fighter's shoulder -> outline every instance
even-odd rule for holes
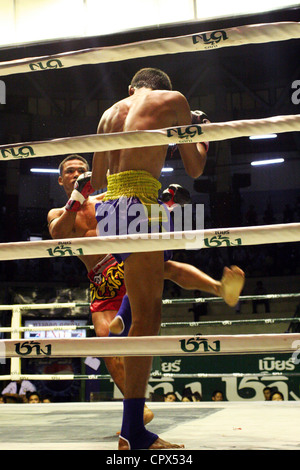
[[[48,223],[51,223],[51,221],[61,216],[61,215],[64,211],[64,207],[60,208],[53,208],[49,210],[47,217]]]
[[[107,129],[107,126],[110,127],[111,120],[117,115],[115,114],[122,113],[128,111],[128,104],[127,102],[128,98],[126,98],[122,100],[115,103],[110,107],[104,111],[100,119],[97,130],[98,133],[102,133],[103,131],[107,131],[111,132]]]
[[[180,92],[175,90],[163,90],[161,93],[161,99],[162,99],[173,104],[174,105],[180,106],[184,104],[185,106],[187,102],[187,101],[186,97]]]

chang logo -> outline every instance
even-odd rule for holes
[[[217,47],[217,44],[228,39],[228,37],[225,30],[220,30],[218,31],[214,31],[210,33],[203,33],[192,36],[193,44],[203,43],[208,48]]]
[[[51,59],[44,63],[42,61],[35,63],[28,64],[31,71],[47,70],[51,69],[55,69],[63,67],[63,65],[61,61],[57,59]]]
[[[204,239],[204,243],[206,247],[211,247],[230,246],[235,246],[242,245],[242,239],[240,238],[235,239],[234,242],[229,240],[231,239],[227,236],[218,235],[210,238],[206,238]]]
[[[23,158],[25,157],[34,156],[35,154],[34,149],[30,146],[25,146],[21,147],[15,148],[10,148],[1,150],[1,154],[3,159]]]
[[[41,345],[38,341],[33,341],[27,342],[29,341],[21,343],[15,343],[15,350],[18,355],[23,356],[29,356],[33,354],[39,356],[44,356],[42,355],[50,356],[51,354],[51,344],[45,346],[45,350],[41,349]]]
[[[208,340],[200,336],[196,336],[191,338],[187,340],[183,339],[184,340],[179,340],[181,346],[181,350],[185,352],[191,352],[193,353],[198,351],[201,345],[202,349],[203,347],[203,352],[210,352],[208,351],[220,352],[220,346],[221,344],[219,340],[212,343],[216,346],[212,346],[208,341]]]
[[[84,255],[83,250],[82,248],[79,248],[73,251],[71,247],[70,246],[66,246],[63,244],[58,244],[54,249],[50,248],[46,250],[48,253],[50,257],[55,257],[59,256],[59,257],[68,255],[71,256],[80,256]]]

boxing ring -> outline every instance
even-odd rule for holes
[[[163,438],[186,445],[184,450],[172,450],[171,454],[184,454],[189,455],[189,451],[220,450],[299,450],[299,426],[300,402],[288,402],[257,402],[245,403],[234,402],[166,403],[149,403],[155,415],[150,427]],[[121,402],[86,403],[19,404],[2,405],[1,411],[0,450],[98,450],[112,454],[117,448],[118,437],[116,433],[120,429],[122,406]],[[142,453],[146,459],[148,454]]]
[[[0,310],[12,310],[11,327],[2,327],[0,332],[10,334],[11,338],[0,341],[0,357],[11,361],[10,375],[0,376],[0,380],[103,380],[108,377],[84,375],[27,375],[21,373],[21,359],[26,358],[50,357],[125,356],[143,356],[210,357],[236,354],[244,356],[261,353],[269,354],[288,353],[297,366],[300,352],[300,333],[265,334],[201,335],[194,334],[164,335],[167,324],[162,325],[161,335],[157,337],[45,339],[29,341],[22,338],[22,332],[48,330],[40,327],[21,327],[22,314],[26,309],[73,308],[79,303],[67,304],[1,305]],[[300,401],[297,397],[294,401],[274,402],[250,401],[246,402],[150,403],[155,416],[150,428],[166,440],[185,444],[185,450],[239,449],[260,450],[299,450],[300,442],[299,425]],[[122,406],[120,402],[93,403],[9,404],[0,409],[0,449],[40,449],[117,450],[117,433],[121,424]],[[48,258],[97,254],[155,251],[167,249],[206,249],[216,247],[300,242],[300,223],[252,227],[228,228],[183,232],[112,237],[96,237],[32,242],[0,243],[0,261],[19,259]],[[274,132],[280,133],[300,131],[300,114],[259,119],[177,127],[165,129],[72,137],[36,142],[25,142],[0,146],[0,161],[112,150],[128,148],[222,140]],[[253,25],[199,33],[187,36],[135,43],[11,61],[0,64],[0,76],[124,60],[132,58],[204,51],[218,48],[294,39],[300,38],[300,23],[284,22],[271,24]],[[285,318],[273,319],[253,319],[252,322],[270,324],[290,321],[299,322],[299,318]],[[209,301],[214,302],[221,299],[164,299],[165,304]],[[201,326],[204,322],[175,322],[179,328]],[[219,321],[224,328],[243,321]],[[215,375],[199,373],[188,376],[199,379]],[[262,373],[264,377],[281,377],[281,373]],[[255,373],[245,374],[238,371],[233,376],[252,377]],[[51,331],[73,328],[50,326]],[[286,295],[296,299],[300,294],[294,293]],[[243,300],[253,300],[256,296],[248,296]],[[172,379],[177,374],[163,374]],[[293,375],[300,375],[297,368]]]

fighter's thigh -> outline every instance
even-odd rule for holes
[[[126,260],[124,264],[124,269],[126,289],[136,287],[136,291],[138,285],[140,289],[150,291],[156,290],[162,288],[164,277],[164,256],[163,252],[152,252],[148,253],[132,253]]]
[[[163,252],[154,252],[152,253],[133,253],[127,258],[124,264],[125,285],[130,302],[133,318],[136,311],[142,309],[146,311],[153,308],[154,303],[161,302],[161,298],[163,290],[164,276],[164,267]]]

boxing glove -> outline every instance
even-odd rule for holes
[[[163,191],[161,198],[162,202],[168,206],[168,207],[172,207],[174,204],[178,204],[181,206],[183,206],[188,203],[191,202],[191,199],[189,191],[181,186],[177,184],[171,184],[167,189]]]
[[[210,123],[207,114],[199,110],[193,110],[195,111],[191,111],[192,124],[201,124]]]
[[[74,185],[74,188],[68,201],[65,207],[66,210],[69,211],[77,212],[88,197],[91,194],[95,191],[90,182],[91,176],[91,172],[86,172],[78,177]]]
[[[207,115],[203,112],[199,110],[194,110],[196,111],[191,111],[192,124],[205,124],[210,123],[210,122]],[[209,142],[201,142],[201,144],[205,147],[206,151],[207,153],[209,149]]]

